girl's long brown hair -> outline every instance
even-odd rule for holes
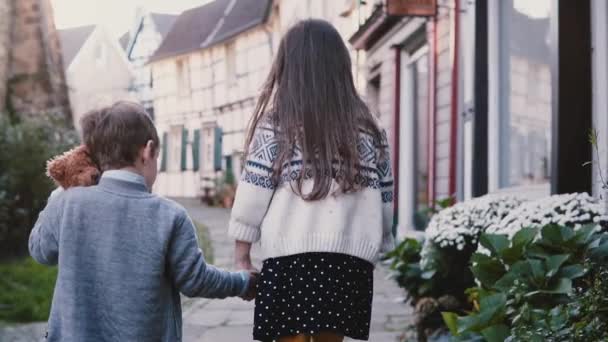
[[[282,39],[276,56],[257,103],[248,131],[245,148],[247,153],[255,134],[256,127],[266,117],[275,128],[275,137],[278,143],[277,157],[274,163],[274,179],[278,180],[284,167],[288,166],[295,147],[301,148],[303,170],[295,180],[295,190],[303,199],[312,201],[324,198],[331,192],[332,179],[336,179],[342,193],[357,191],[359,187],[355,180],[358,172],[359,154],[357,148],[361,129],[371,134],[377,142],[381,142],[381,133],[372,114],[355,89],[349,52],[337,30],[327,21],[311,19],[300,22],[290,29]],[[305,195],[301,190],[306,173],[315,181],[312,190]]]

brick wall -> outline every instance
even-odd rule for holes
[[[45,113],[65,120],[67,125],[71,125],[71,113],[70,109],[59,40],[54,21],[50,0],[13,0],[14,12],[12,30],[12,36],[9,44],[11,55],[9,59],[8,95],[7,106],[15,112],[25,116],[35,116]]]

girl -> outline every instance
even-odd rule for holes
[[[386,135],[379,129],[373,116],[355,90],[349,53],[339,34],[331,24],[320,20],[305,20],[291,28],[283,38],[254,113],[247,138],[245,167],[237,193],[229,227],[230,235],[236,238],[236,260],[238,268],[253,269],[250,258],[251,244],[260,240],[265,256],[256,300],[254,338],[260,341],[342,341],[344,336],[364,340],[368,340],[371,314],[374,264],[382,253],[393,248],[392,223],[392,180]]]

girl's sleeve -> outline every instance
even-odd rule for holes
[[[394,208],[393,204],[394,190],[394,185],[388,140],[384,131],[380,149],[380,155],[378,161],[378,171],[380,175],[380,188],[382,201],[383,219],[383,235],[382,244],[380,252],[385,253],[390,251],[395,248],[395,240],[393,232],[393,224]]]
[[[253,243],[259,241],[261,234],[260,227],[267,212],[277,184],[272,176],[273,170],[273,164],[276,158],[277,146],[273,128],[262,125],[257,128],[247,155],[233,205],[229,227],[229,235],[240,241]]]

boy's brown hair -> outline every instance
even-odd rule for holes
[[[155,150],[160,146],[159,138],[155,127],[151,119],[143,107],[135,102],[120,101],[110,106],[92,111],[83,116],[80,122],[82,129],[83,142],[89,149],[93,158],[102,171],[126,167],[134,165],[138,154],[141,148],[145,147],[148,141],[153,140]]]

